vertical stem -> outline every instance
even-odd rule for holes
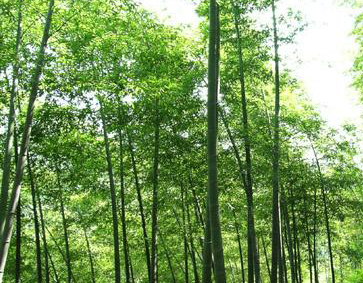
[[[38,54],[35,69],[31,81],[31,92],[30,94],[27,112],[21,144],[19,158],[17,164],[13,188],[6,214],[6,219],[4,228],[1,234],[0,251],[0,283],[3,282],[4,271],[5,267],[10,243],[13,227],[14,218],[19,200],[21,187],[28,148],[32,124],[33,118],[33,114],[36,100],[45,57],[45,49],[48,41],[54,5],[54,0],[50,0],[49,3],[48,10],[42,40]]]
[[[86,242],[87,247],[87,251],[90,263],[91,273],[92,283],[96,283],[96,279],[94,267],[94,262],[92,253],[91,248],[91,247],[88,235],[86,230],[84,226],[83,229],[83,230]]]
[[[285,230],[287,233],[287,238],[288,242],[287,245],[289,257],[290,266],[291,278],[291,282],[294,283],[296,282],[295,269],[294,255],[293,248],[293,243],[291,234],[290,221],[289,217],[287,201],[284,189],[285,188],[281,187],[282,203],[282,211],[284,216],[285,224],[286,229]],[[294,229],[296,228],[294,225]],[[295,234],[295,229],[294,232]]]
[[[317,262],[317,250],[316,243],[317,225],[317,189],[315,185],[314,188],[314,216],[313,235],[313,257],[314,275],[314,281],[315,283],[319,283],[319,278]]]
[[[273,24],[274,38],[275,68],[275,107],[274,126],[273,149],[273,196],[272,229],[272,255],[271,278],[271,283],[277,283],[277,273],[280,249],[281,244],[280,241],[280,230],[279,207],[279,157],[280,153],[279,136],[279,123],[280,101],[280,86],[279,67],[278,44],[277,27],[275,11],[275,1],[273,0],[272,4]]]
[[[205,229],[203,247],[203,267],[202,282],[205,283],[211,283],[212,281],[212,256],[211,237],[210,218],[209,201],[207,201],[206,204],[206,208]]]
[[[11,155],[15,130],[15,100],[17,93],[17,87],[19,72],[19,49],[21,44],[22,32],[22,8],[23,0],[19,0],[18,16],[16,41],[15,50],[15,64],[13,65],[14,71],[12,79],[12,83],[10,97],[8,120],[7,133],[4,145],[4,155],[2,167],[3,170],[2,175],[1,189],[0,196],[0,240],[4,231],[5,224],[10,181],[11,163]]]
[[[185,190],[185,200],[187,216],[188,230],[187,236],[189,237],[190,241],[190,252],[192,261],[194,276],[194,281],[195,283],[199,283],[200,282],[199,280],[198,267],[197,267],[195,251],[193,235],[192,226],[189,208],[188,199],[188,192],[186,188]]]
[[[15,283],[20,283],[21,277],[21,265],[22,261],[21,254],[21,214],[22,209],[21,204],[21,198],[19,198],[19,201],[16,213],[16,253],[15,274]],[[17,165],[18,155],[18,141],[17,137],[16,122],[14,125],[14,152],[15,166]]]
[[[150,282],[153,283],[157,282],[157,273],[158,267],[157,260],[158,262],[157,255],[157,243],[158,221],[158,215],[157,217],[158,209],[158,178],[159,156],[159,147],[160,131],[159,102],[159,98],[156,98],[155,108],[156,112],[155,121],[155,132],[154,136],[155,140],[154,145],[154,153],[153,176],[153,194],[152,217],[152,240],[151,267],[151,271]]]
[[[268,257],[265,243],[264,238],[262,235],[262,243],[265,257],[267,269],[269,277],[270,279],[271,277],[271,272],[270,268],[269,261]]]
[[[217,112],[218,80],[218,57],[217,50],[219,49],[218,40],[218,30],[219,20],[216,0],[210,0],[210,21],[209,44],[208,82],[208,198],[210,214],[210,224],[212,244],[212,249],[215,265],[215,275],[216,283],[222,283],[226,282],[226,278],[224,262],[224,256],[221,231],[220,223],[219,210],[218,190],[217,183],[217,131],[218,127],[217,120]]]
[[[313,283],[313,273],[312,268],[313,256],[311,248],[310,235],[308,219],[307,213],[308,209],[306,202],[307,196],[306,191],[303,192],[305,192],[304,201],[304,215],[305,221],[304,221],[306,225],[305,224],[307,238],[308,248],[308,255],[309,269],[309,273],[310,283]]]
[[[50,253],[49,254],[49,250],[48,252],[49,260],[54,273],[54,278],[56,283],[60,283],[60,279],[59,278],[58,273],[55,267],[54,262]]]
[[[126,221],[125,202],[125,191],[124,172],[124,168],[123,159],[124,155],[123,144],[123,139],[121,127],[123,123],[122,122],[121,104],[121,100],[119,97],[118,106],[118,120],[119,124],[118,129],[119,147],[120,169],[120,174],[121,196],[121,214],[122,232],[123,246],[125,265],[125,269],[126,283],[130,283],[130,271],[129,254],[128,250],[127,227]]]
[[[50,282],[50,278],[49,263],[48,258],[49,254],[47,240],[46,241],[46,236],[45,227],[44,218],[41,201],[40,197],[39,190],[36,190],[37,199],[38,203],[39,212],[40,216],[42,233],[42,238],[44,250],[45,265],[46,277],[46,283],[48,283]]]
[[[181,194],[182,214],[182,226],[184,242],[184,255],[185,275],[185,283],[188,283],[189,281],[189,273],[188,254],[188,242],[186,224],[185,205],[185,196],[184,187],[181,183]]]
[[[70,256],[69,239],[68,234],[67,221],[65,216],[64,203],[62,192],[61,191],[60,197],[61,207],[61,211],[63,228],[65,243],[66,256],[65,257],[67,269],[67,283],[71,283],[72,279],[72,275],[71,260]]]
[[[332,283],[335,283],[335,278],[334,261],[332,247],[331,235],[329,219],[327,204],[327,199],[325,190],[325,186],[323,176],[321,170],[320,164],[313,144],[311,142],[311,145],[314,155],[319,174],[320,184],[323,200],[325,223],[327,233],[328,243],[328,247],[330,260],[330,264],[332,279]]]
[[[29,178],[30,185],[31,189],[32,201],[32,205],[34,220],[34,225],[35,239],[36,247],[37,269],[37,279],[38,283],[42,283],[42,268],[41,257],[40,236],[39,223],[37,211],[36,196],[36,191],[30,161],[29,154],[27,154],[27,163]]]
[[[169,249],[168,251],[167,247],[164,242],[162,235],[160,233],[160,237],[161,243],[163,247],[167,258],[169,269],[171,273],[173,279],[173,283],[176,283],[176,280],[173,267],[172,264],[171,257],[170,259]]]
[[[138,177],[138,173],[136,165],[135,157],[130,133],[128,130],[127,134],[128,138],[129,149],[131,157],[132,164],[135,182],[135,185],[137,193],[137,197],[139,206],[139,210],[141,219],[143,234],[145,249],[146,262],[147,266],[149,280],[148,280],[150,283],[150,275],[151,273],[150,268],[151,270],[150,255],[149,242],[147,234],[146,223],[144,212],[143,202],[141,192],[141,190]]]
[[[249,127],[247,106],[246,89],[245,84],[244,63],[243,59],[242,36],[240,31],[238,18],[239,14],[237,8],[231,0],[234,9],[234,16],[235,28],[237,36],[237,44],[239,63],[239,75],[241,96],[242,108],[243,132],[243,136],[245,149],[246,169],[246,185],[248,212],[248,229],[249,239],[248,243],[250,247],[248,248],[249,266],[249,282],[253,282],[253,275],[254,275],[256,283],[260,283],[261,280],[260,275],[260,269],[259,258],[257,250],[255,229],[254,220],[253,188],[252,171],[251,148],[249,132]]]
[[[66,263],[67,267],[68,267],[68,262],[67,258],[62,249],[55,238],[51,232],[48,228],[49,227],[45,226],[46,231],[48,232],[52,240],[56,246],[58,251],[61,255],[64,262]],[[73,282],[76,283],[76,281],[71,269],[69,271],[70,271]],[[67,269],[67,274],[68,272],[68,268]],[[50,257],[50,261],[51,259],[51,255]],[[65,238],[68,239],[68,238],[69,237]],[[52,269],[55,270],[54,268]],[[50,255],[50,253],[48,254]],[[52,265],[54,266],[54,264]],[[68,274],[67,275],[68,277]]]
[[[234,208],[233,210],[234,222],[237,239],[239,251],[240,262],[241,268],[242,283],[245,283],[245,277],[244,266],[243,255],[241,242],[239,229],[237,221],[237,217],[236,216]]]
[[[286,283],[286,277],[288,276],[285,276],[286,270],[286,266],[284,248],[284,240],[282,231],[281,214],[281,199],[279,199],[279,205],[278,209],[279,215],[279,233],[280,237],[279,242],[280,244],[279,255],[279,282],[282,283]]]
[[[114,179],[112,163],[112,158],[109,146],[108,133],[107,133],[105,117],[103,106],[101,99],[99,99],[100,107],[100,111],[102,123],[103,132],[106,155],[107,164],[110,186],[111,201],[112,209],[113,229],[114,251],[114,256],[115,278],[115,283],[120,283],[121,281],[120,255],[119,248],[118,220],[116,200],[115,184]]]

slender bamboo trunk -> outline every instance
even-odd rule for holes
[[[64,202],[62,192],[61,193],[60,197],[61,211],[62,221],[64,237],[65,241],[65,249],[66,253],[65,257],[67,270],[67,283],[71,283],[72,279],[72,273],[71,260],[69,243],[68,230],[66,216],[65,218]]]
[[[291,278],[291,282],[294,283],[296,282],[296,275],[295,277],[296,272],[294,259],[293,244],[291,233],[290,222],[288,211],[288,208],[287,201],[285,193],[284,188],[281,187],[282,205],[282,210],[284,218],[285,224],[285,229],[287,236],[288,237],[284,236],[286,237],[288,241],[287,245],[289,257],[290,266]]]
[[[194,187],[192,187],[192,191],[194,203],[196,218],[197,220],[203,228],[204,230],[205,223],[201,210],[201,208],[198,199],[196,195],[196,192]]]
[[[183,184],[181,184],[181,195],[182,215],[182,227],[184,243],[184,260],[185,276],[185,280],[183,280],[187,283],[189,282],[189,272],[188,253],[188,240],[187,233],[186,220],[186,216],[185,209],[186,211],[185,204],[185,190]],[[174,211],[175,214],[177,218],[177,215],[175,211]]]
[[[331,231],[330,227],[328,210],[327,205],[327,200],[325,188],[324,179],[321,170],[320,164],[313,144],[311,142],[311,146],[314,154],[316,165],[318,169],[320,184],[322,194],[324,210],[325,222],[326,229],[328,241],[328,246],[330,261],[330,266],[332,278],[332,283],[335,283],[335,278],[334,261],[332,248]]]
[[[316,244],[317,226],[317,190],[315,185],[314,188],[314,216],[313,235],[313,257],[314,275],[314,281],[315,283],[319,283],[319,276],[317,262],[317,249]]]
[[[139,210],[141,219],[143,234],[145,249],[146,262],[147,266],[149,280],[148,280],[150,283],[151,266],[150,259],[150,255],[149,242],[147,234],[146,223],[144,212],[143,202],[141,193],[141,189],[139,184],[138,173],[136,165],[135,157],[130,133],[128,130],[127,134],[128,138],[129,149],[131,157],[132,164],[135,182],[135,185],[137,193],[137,197],[139,206]]]
[[[12,68],[14,68],[10,96],[8,123],[7,134],[4,146],[4,154],[3,165],[2,180],[0,196],[0,240],[2,239],[2,235],[5,224],[5,219],[7,206],[10,178],[11,158],[11,154],[12,139],[13,139],[15,155],[15,165],[17,164],[18,156],[18,146],[16,130],[15,105],[15,99],[17,95],[17,89],[19,70],[18,58],[22,35],[22,8],[23,0],[19,0],[18,18],[17,27],[17,32],[15,50],[15,63]],[[16,212],[16,252],[15,275],[15,282],[20,283],[21,273],[21,213],[20,196],[19,198],[19,203]]]
[[[296,262],[295,266],[296,270],[295,269],[296,275],[296,281],[301,283],[302,282],[301,265],[300,245],[299,235],[298,234],[297,221],[296,217],[297,218],[295,211],[295,200],[293,192],[291,188],[290,189],[290,193],[292,201],[291,205],[293,222],[293,228],[294,242],[296,247],[295,250],[295,262]]]
[[[132,261],[130,252],[129,248],[129,244],[128,243],[127,249],[128,249],[129,259],[130,270],[131,280],[132,283],[135,283],[134,271]]]
[[[281,214],[281,199],[279,199],[279,205],[278,209],[279,215],[279,222],[280,220],[279,226],[280,230],[279,231],[280,238],[279,240],[280,244],[279,255],[279,261],[278,259],[279,267],[279,282],[282,283],[286,283],[287,274],[286,269],[286,265],[284,247],[284,239],[282,231]]]
[[[159,141],[160,137],[160,129],[159,98],[157,98],[155,105],[156,110],[155,125],[155,132],[154,136],[155,140],[154,145],[154,153],[153,176],[153,194],[152,217],[152,238],[151,245],[152,243],[151,256],[151,276],[150,274],[151,283],[159,282],[157,280],[158,267],[157,250],[157,244],[158,222],[158,182],[159,160],[159,151],[160,145]]]
[[[92,283],[96,283],[96,277],[95,275],[94,262],[91,247],[88,235],[85,227],[82,227],[83,229],[84,234],[86,242],[87,247],[87,251],[90,264],[91,274]]]
[[[48,250],[48,252],[49,260],[53,271],[54,273],[54,279],[56,283],[60,283],[60,281],[58,273],[55,267],[55,265],[51,255],[49,252]]]
[[[205,229],[203,247],[203,267],[202,282],[205,283],[211,283],[212,281],[212,254],[211,239],[210,218],[209,201],[207,201],[206,204],[206,214],[205,223],[206,221]]]
[[[159,235],[161,242],[161,243],[165,252],[168,264],[169,269],[173,279],[173,283],[177,283],[174,270],[172,265],[172,261],[170,257],[169,250],[168,250],[166,245],[165,244],[163,239],[162,234]]]
[[[185,274],[184,281],[185,283],[189,283],[189,272],[188,255],[188,245],[187,238],[188,237],[184,236],[184,262]]]
[[[21,265],[22,261],[21,256],[21,200],[19,197],[19,201],[16,214],[16,254],[15,273],[15,283],[20,283],[21,279]]]
[[[108,133],[107,133],[105,117],[102,101],[99,98],[100,107],[100,111],[102,123],[105,150],[106,154],[107,165],[109,178],[110,188],[111,199],[112,211],[113,229],[114,251],[114,256],[115,278],[115,283],[120,283],[121,281],[120,255],[119,246],[118,218],[117,211],[116,197],[114,177],[113,173],[112,158],[109,146]]]
[[[179,230],[183,232],[183,225],[180,220],[176,211],[175,208],[172,208],[174,217],[179,227]],[[179,268],[180,271],[181,269],[184,274],[185,274],[185,270],[183,264],[184,262],[183,260],[183,263],[182,263],[174,257],[174,261],[178,264]],[[184,234],[182,235],[183,237],[183,241],[184,239]],[[189,248],[187,244],[187,249]]]
[[[275,1],[273,0],[272,3],[273,25],[274,37],[275,75],[275,113],[274,120],[273,153],[273,192],[272,233],[272,254],[271,277],[271,283],[277,283],[277,271],[279,264],[279,254],[281,249],[280,236],[280,229],[279,206],[279,159],[280,153],[279,136],[280,136],[279,132],[280,122],[279,124],[280,101],[280,86],[279,67],[278,44],[277,27],[275,11]]]
[[[271,278],[271,272],[270,268],[269,261],[266,248],[265,241],[264,242],[264,238],[262,235],[261,239],[262,237],[262,243],[265,257],[267,270],[268,271],[269,279]]]
[[[299,277],[299,283],[302,283],[302,277],[301,262],[300,245],[300,240],[298,234],[297,236],[297,270]]]
[[[49,283],[50,281],[49,259],[49,254],[47,241],[46,236],[45,228],[45,224],[42,206],[40,197],[39,190],[36,190],[36,194],[37,198],[39,212],[40,218],[41,223],[42,237],[44,252],[45,265],[46,277],[46,283]]]
[[[8,119],[7,132],[5,141],[4,146],[4,155],[2,167],[3,170],[2,175],[1,189],[0,196],[0,239],[2,239],[2,235],[4,231],[8,201],[10,179],[11,165],[11,155],[15,130],[15,100],[17,93],[17,88],[19,73],[19,49],[21,44],[22,32],[22,8],[23,0],[19,0],[18,18],[17,25],[17,30],[15,50],[15,63],[13,66],[14,70],[12,80],[12,84],[10,94],[10,98]]]
[[[210,214],[210,225],[212,244],[212,252],[214,257],[215,267],[215,275],[216,283],[222,283],[226,282],[226,278],[224,262],[224,256],[221,231],[219,215],[219,206],[217,180],[217,131],[218,127],[217,122],[217,111],[218,81],[218,57],[217,50],[219,49],[218,42],[218,20],[219,20],[216,0],[210,0],[210,21],[209,44],[208,83],[208,163],[208,198]]]
[[[19,196],[19,201],[16,213],[16,253],[15,274],[15,283],[20,283],[21,277],[21,265],[22,261],[21,254],[21,214],[22,209],[21,204],[21,199]],[[18,143],[17,136],[16,123],[15,121],[14,130],[14,158],[15,166],[17,165],[18,155]]]
[[[119,171],[120,176],[121,196],[121,214],[122,232],[123,238],[122,236],[123,244],[124,257],[125,265],[125,271],[126,283],[130,283],[131,278],[130,277],[130,271],[129,254],[128,249],[127,226],[126,220],[125,201],[125,193],[124,170],[124,165],[123,160],[124,156],[123,141],[122,130],[121,128],[123,124],[123,117],[121,109],[122,105],[121,106],[121,101],[119,98],[118,105],[118,119],[119,125],[118,129],[119,147],[120,169],[120,173]]]
[[[239,229],[237,221],[237,217],[236,216],[235,211],[233,208],[234,223],[237,239],[239,251],[240,263],[241,269],[242,283],[245,283],[245,277],[244,266],[243,255],[241,242]]]
[[[307,210],[306,199],[307,197],[305,193],[304,202],[304,208],[305,228],[307,237],[308,251],[308,259],[309,271],[309,275],[310,283],[313,283],[313,271],[312,266],[313,258],[310,239],[310,234],[308,221]]]
[[[235,28],[237,36],[237,44],[239,63],[239,75],[241,95],[242,109],[243,131],[243,135],[245,151],[246,165],[246,174],[248,215],[248,230],[250,241],[248,241],[249,245],[253,246],[248,248],[249,266],[249,274],[253,274],[249,278],[249,282],[253,282],[254,278],[256,283],[260,283],[261,280],[260,275],[260,268],[258,252],[257,253],[256,239],[254,221],[254,216],[253,191],[252,168],[251,152],[251,148],[249,132],[249,127],[247,105],[246,91],[245,84],[244,63],[243,59],[242,36],[240,31],[238,18],[239,14],[237,8],[234,4],[232,0],[232,4],[234,8],[234,16]]]
[[[1,234],[0,253],[0,283],[3,282],[4,271],[10,243],[13,227],[14,218],[19,200],[21,187],[28,148],[32,122],[33,118],[33,113],[36,97],[37,99],[38,89],[44,63],[45,52],[45,48],[48,42],[54,4],[54,0],[50,0],[49,3],[48,13],[46,19],[42,40],[37,58],[36,64],[31,82],[31,90],[25,124],[21,143],[19,159],[18,159],[15,176],[14,184],[6,215],[6,220],[2,235]]]
[[[192,227],[191,219],[190,214],[188,200],[188,191],[189,190],[185,189],[185,199],[186,211],[188,227],[187,226],[188,231],[187,235],[190,241],[190,253],[193,267],[194,279],[193,283],[198,283],[200,282],[199,277],[197,264],[196,259],[194,241]]]
[[[66,256],[63,251],[61,247],[51,232],[48,228],[49,227],[45,226],[46,231],[47,231],[55,245],[58,251],[61,255],[63,260],[66,265],[67,267],[68,265],[68,261]],[[73,282],[74,283],[76,283],[77,282],[75,278],[71,269],[70,270],[71,275]],[[67,277],[68,275],[68,268],[67,270]],[[49,254],[50,256],[50,253]],[[51,257],[50,258],[51,260]]]
[[[36,194],[36,190],[30,161],[29,154],[27,154],[27,163],[29,180],[31,189],[32,201],[32,205],[34,221],[35,242],[36,246],[37,271],[37,281],[38,283],[42,283],[42,267],[41,256],[40,237],[40,233],[38,215],[37,211]]]

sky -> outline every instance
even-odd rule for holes
[[[280,0],[276,10],[283,11],[288,5],[295,11],[300,11],[307,26],[296,38],[295,44],[282,48],[284,64],[292,71],[294,76],[301,82],[306,92],[320,112],[323,118],[327,120],[330,126],[336,127],[346,122],[361,124],[363,111],[359,103],[359,96],[352,86],[352,76],[350,72],[357,48],[351,33],[354,26],[354,19],[357,12],[346,5],[340,5],[338,0]],[[195,7],[191,0],[138,0],[145,8],[155,13],[168,24],[176,25],[181,24],[188,24],[196,29],[200,20],[194,11]]]

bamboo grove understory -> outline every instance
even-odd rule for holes
[[[132,0],[0,0],[0,137],[3,147],[0,153],[2,164],[0,204],[0,282],[134,283],[139,282],[252,283],[363,282],[363,224],[362,133],[359,125],[346,123],[334,129],[325,121],[307,95],[302,84],[285,65],[284,47],[294,45],[294,39],[306,26],[298,11],[286,10],[283,0],[200,0],[195,3],[200,22],[197,35],[189,26],[170,26]],[[360,48],[352,68],[354,87],[363,92],[362,52]],[[357,16],[353,34],[359,47],[363,46],[362,14]],[[358,9],[363,5],[357,1],[346,1]]]

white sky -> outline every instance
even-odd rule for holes
[[[289,6],[302,12],[304,21],[308,22],[308,26],[298,36],[295,44],[281,50],[288,57],[285,63],[293,72],[294,76],[298,78],[303,84],[307,93],[318,107],[324,119],[328,120],[330,126],[337,126],[346,121],[361,124],[362,107],[358,105],[358,94],[351,86],[352,80],[349,71],[353,63],[354,53],[357,48],[354,38],[350,36],[354,23],[354,17],[357,12],[349,7],[340,5],[336,0],[280,0],[277,8]],[[145,8],[154,12],[162,19],[171,24],[188,24],[196,28],[199,20],[194,10],[194,6],[191,0],[139,0]]]

